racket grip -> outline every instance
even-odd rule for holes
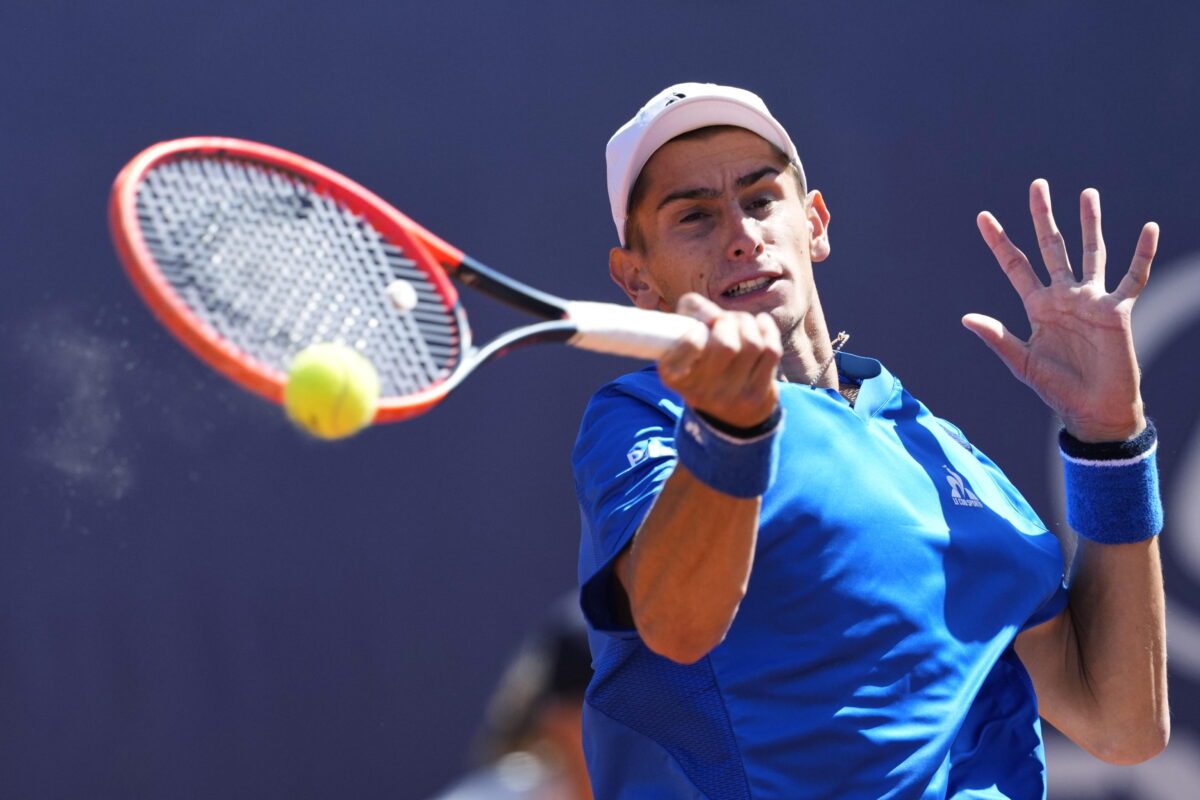
[[[566,343],[582,349],[649,360],[657,360],[678,341],[691,331],[703,331],[707,337],[707,328],[698,320],[687,316],[601,302],[571,301],[567,304],[568,320],[575,324],[577,331]]]

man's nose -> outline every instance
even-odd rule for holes
[[[731,217],[728,246],[726,252],[727,260],[742,260],[756,257],[763,252],[763,239],[760,221],[738,209],[739,213]]]

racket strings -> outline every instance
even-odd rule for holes
[[[293,174],[249,161],[216,156],[188,156],[159,164],[147,173],[137,193],[137,213],[143,237],[164,278],[191,312],[234,348],[267,368],[284,374],[296,352],[316,342],[340,342],[359,349],[376,365],[384,397],[414,394],[448,377],[469,347],[468,335],[425,271],[363,219]],[[406,313],[393,307],[385,288],[396,279],[408,281],[416,291],[417,305]]]

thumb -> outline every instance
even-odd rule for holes
[[[986,315],[971,313],[961,319],[963,326],[979,337],[1001,360],[1016,376],[1021,377],[1022,371],[1018,366],[1024,363],[1026,351],[1026,343],[1014,335],[999,321]]]
[[[699,320],[707,326],[711,326],[714,321],[724,312],[722,308],[703,296],[694,292],[689,292],[682,296],[676,306],[676,313],[683,315],[690,316]]]

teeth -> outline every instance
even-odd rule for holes
[[[734,297],[760,289],[766,286],[771,280],[768,276],[740,283],[723,293],[727,297]]]

